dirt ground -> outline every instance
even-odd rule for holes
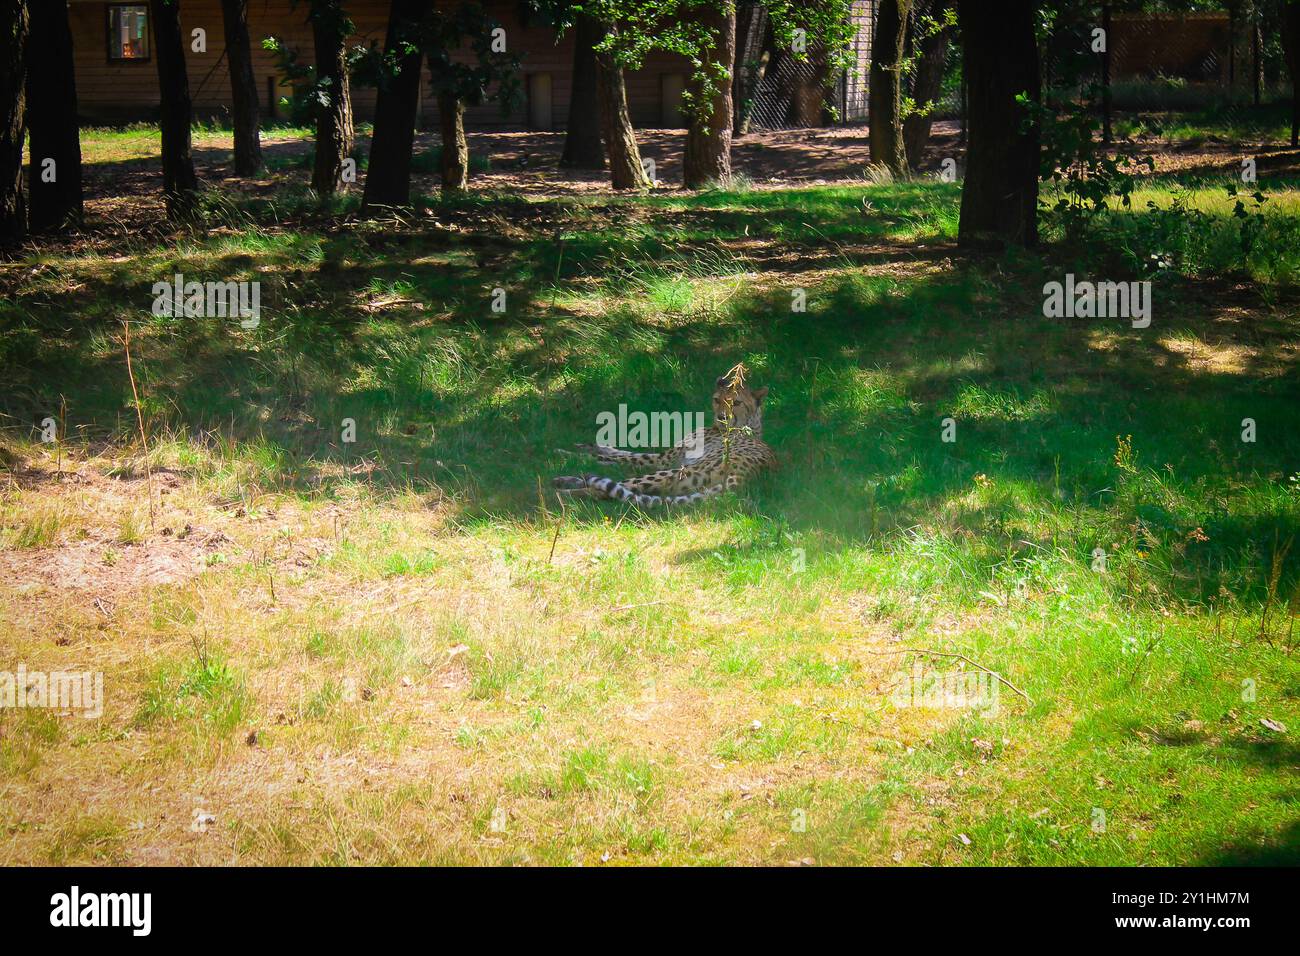
[[[755,132],[734,140],[732,159],[734,172],[752,185],[763,188],[859,181],[871,163],[868,128],[863,125]],[[557,163],[564,145],[564,133],[522,133],[483,132],[468,134],[471,154],[491,156],[492,169],[472,178],[487,188],[520,190],[541,195],[601,192],[609,190],[607,172],[560,170]],[[674,191],[681,186],[685,130],[638,130],[638,139],[643,158],[654,160],[660,187]],[[944,157],[960,155],[959,124],[951,121],[937,122],[921,172],[935,172]]]
[[[868,126],[860,125],[753,132],[733,141],[733,171],[754,187],[767,188],[861,182],[871,161]],[[491,169],[471,175],[471,187],[519,191],[538,196],[609,192],[607,172],[562,170],[557,165],[565,143],[563,132],[469,132],[470,155],[490,157]],[[1154,156],[1156,174],[1237,172],[1243,155],[1256,156],[1260,173],[1300,173],[1300,151],[1273,144],[1235,145],[1212,138],[1190,147],[1145,136],[1119,145],[1125,153]],[[638,140],[643,158],[654,159],[660,189],[680,190],[685,130],[638,130]],[[945,158],[956,159],[959,171],[964,163],[965,146],[959,121],[937,120],[916,175],[937,175]],[[420,188],[435,193],[439,182],[436,176],[416,177]],[[417,139],[420,148],[436,148],[438,137],[427,133]]]
[[[751,133],[734,141],[733,171],[753,188],[768,189],[805,185],[860,182],[871,161],[867,126],[859,125]],[[472,131],[467,134],[472,161],[470,188],[537,197],[612,195],[607,171],[560,169],[564,132],[501,131]],[[87,223],[111,230],[131,230],[164,219],[161,166],[155,158],[86,164],[85,175]],[[309,169],[284,163],[288,158],[306,155],[313,146],[309,140],[273,130],[263,133],[263,153],[272,169],[256,179],[240,179],[231,174],[232,153],[225,145],[215,146],[210,135],[196,137],[193,154],[200,181],[206,184],[251,195],[268,195],[293,181],[307,182]],[[637,131],[642,157],[654,161],[659,191],[680,193],[685,130],[658,129]],[[957,122],[937,122],[921,173],[935,173],[945,157],[962,155]],[[437,195],[440,189],[439,175],[416,173],[412,177],[412,194]],[[441,140],[435,132],[419,132],[416,138],[416,153],[437,148]],[[363,153],[369,150],[369,137],[362,136],[358,149]]]
[[[738,177],[752,188],[765,189],[826,184],[862,182],[871,162],[868,127],[861,125],[755,132],[736,139],[733,146],[733,167]],[[471,175],[471,188],[540,197],[611,194],[607,172],[561,169],[558,164],[563,147],[564,132],[472,131],[467,134],[475,171]],[[88,164],[85,169],[89,222],[126,228],[162,219],[161,170],[155,159]],[[1230,174],[1238,170],[1244,154],[1256,157],[1260,175],[1300,174],[1300,151],[1273,144],[1236,145],[1211,139],[1190,147],[1147,138],[1120,144],[1125,153],[1155,156],[1156,173]],[[231,151],[206,135],[195,142],[194,155],[200,178],[205,183],[257,195],[309,178],[306,168],[283,163],[286,158],[303,155],[311,149],[311,141],[273,130],[264,134],[264,154],[277,170],[248,181],[230,176]],[[680,192],[684,130],[655,129],[637,131],[643,157],[654,161],[659,191]],[[958,121],[936,121],[918,175],[936,175],[944,159],[954,158],[960,171],[965,153]],[[414,174],[413,193],[436,195],[440,188],[437,174]],[[420,132],[416,140],[417,152],[438,147],[437,133]],[[360,151],[368,150],[368,139],[362,136]]]

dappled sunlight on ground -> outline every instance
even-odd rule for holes
[[[7,383],[0,436],[0,629],[10,654],[34,667],[102,670],[108,696],[103,720],[30,711],[0,713],[1,862],[154,863],[1185,863],[1289,853],[1297,671],[1294,627],[1300,583],[1296,346],[1300,311],[1284,273],[1259,271],[1286,249],[1242,255],[1241,234],[1216,185],[1192,194],[1217,211],[1178,249],[1140,209],[1093,225],[1131,229],[1124,243],[1053,244],[1035,255],[970,256],[954,246],[959,187],[935,181],[544,199],[553,134],[500,134],[495,147],[539,193],[434,203],[376,223],[320,207],[284,187],[290,165],[222,205],[205,231],[149,231],[145,195],[119,222],[0,265],[0,367]],[[769,392],[763,433],[781,462],[776,473],[698,510],[657,513],[553,497],[549,479],[593,466],[571,450],[609,409],[701,411],[716,376],[740,361]],[[1150,329],[1116,319],[1045,319],[1041,288],[1064,273],[1113,270],[1119,249],[1141,264],[1158,248],[1174,264],[1150,272],[1157,304]],[[261,281],[262,323],[150,315],[151,282],[177,273]],[[998,711],[900,704],[890,695],[918,664],[928,676],[976,677],[1000,688]],[[856,162],[853,130],[776,137],[738,158],[762,170],[763,150],[803,152],[810,163]],[[135,390],[126,372],[123,322],[129,321]],[[40,441],[44,418],[58,422],[59,442]],[[1259,441],[1242,441],[1242,419],[1257,421]],[[1091,828],[1101,806],[1111,830]]]

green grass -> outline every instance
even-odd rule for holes
[[[166,665],[155,676],[153,686],[147,690],[137,720],[146,725],[157,720],[178,721],[198,721],[210,727],[213,734],[218,737],[227,735],[243,721],[246,702],[246,695],[241,681],[225,661],[203,657],[188,661],[184,666]]]
[[[155,786],[180,799],[198,751],[227,802],[206,842],[173,840],[176,861],[313,862],[723,862],[1163,864],[1296,861],[1295,734],[1300,725],[1295,615],[1300,604],[1300,454],[1294,187],[1272,181],[1264,238],[1248,249],[1221,186],[1144,186],[1133,209],[1099,219],[1093,243],[983,260],[955,253],[958,187],[937,182],[534,202],[482,195],[428,208],[461,231],[360,223],[345,230],[270,221],[257,203],[233,204],[234,232],[142,241],[124,257],[51,249],[35,252],[0,307],[0,360],[10,453],[54,470],[36,423],[66,404],[67,461],[137,483],[126,499],[71,499],[50,484],[1,493],[0,555],[108,541],[118,562],[161,541],[140,505],[141,455],[118,331],[127,318],[154,467],[182,476],[159,507],[158,526],[219,528],[232,540],[204,551],[202,575],[120,595],[113,643],[52,645],[42,635],[99,613],[70,600],[0,611],[15,648],[44,664],[88,656],[108,672],[108,730],[77,741],[3,714],[2,759],[20,781],[17,816],[66,821],[75,807],[39,793],[46,772],[72,764],[133,784],[129,748],[144,747]],[[750,489],[692,512],[653,515],[587,502],[560,508],[548,479],[586,465],[558,449],[592,439],[598,411],[704,409],[712,379],[740,360],[770,389],[765,432],[783,467]],[[1153,324],[1043,318],[1041,287],[1068,272],[1155,281]],[[262,281],[263,324],[149,317],[150,282],[172,273]],[[968,665],[906,648],[962,655],[1005,676],[996,713],[897,707],[888,693],[917,663],[944,674]],[[7,859],[128,859],[133,833],[98,817],[83,827],[25,830]],[[140,782],[127,801],[147,811],[157,798]],[[272,795],[246,800],[251,773]],[[507,312],[491,311],[492,289],[506,289]],[[807,311],[791,311],[793,289],[807,290]]]
[[[1191,85],[1171,83],[1163,89],[1156,83],[1116,83],[1111,92],[1117,115],[1113,130],[1119,138],[1146,136],[1182,146],[1198,147],[1214,142],[1236,145],[1288,141],[1290,128],[1289,100],[1271,96],[1258,108],[1244,94],[1232,97],[1210,94]]]

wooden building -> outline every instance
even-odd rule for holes
[[[79,110],[85,121],[114,122],[157,119],[159,96],[148,3],[70,0]],[[543,18],[528,15],[525,5],[514,0],[485,0],[484,5],[505,30],[508,48],[522,57],[522,101],[507,115],[495,102],[468,109],[467,126],[533,129],[563,129],[567,121],[573,58],[572,30],[561,38]],[[192,45],[186,52],[190,92],[197,117],[220,117],[229,111],[230,93],[220,0],[180,0],[182,29]],[[252,55],[262,111],[268,116],[288,91],[274,55],[261,46],[263,39],[273,35],[298,52],[302,62],[311,63],[314,49],[305,0],[248,0],[248,13]],[[690,68],[682,57],[655,52],[640,70],[627,72],[626,81],[631,118],[638,127],[681,127],[681,97]],[[383,46],[390,0],[348,0],[345,7],[357,28],[350,44]],[[358,120],[371,118],[376,94],[374,88],[354,88],[353,103]],[[436,107],[425,73],[420,112],[422,125],[436,123]],[[842,80],[829,88],[831,96],[846,85]],[[870,33],[869,17],[862,27]]]

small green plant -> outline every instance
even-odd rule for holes
[[[1115,204],[1126,209],[1131,207],[1138,172],[1144,168],[1149,172],[1155,170],[1152,156],[1134,157],[1121,154],[1111,156],[1100,150],[1097,135],[1099,124],[1092,110],[1086,105],[1072,101],[1040,103],[1021,93],[1016,100],[1028,112],[1026,122],[1037,125],[1040,133],[1040,179],[1060,187],[1057,200],[1044,208],[1045,217],[1060,223],[1067,237],[1079,240],[1091,219]]]
[[[1137,473],[1136,454],[1133,449],[1132,435],[1116,436],[1116,450],[1113,457],[1114,464],[1121,472],[1131,475]]]
[[[315,65],[302,62],[297,48],[288,45],[279,37],[269,36],[262,40],[262,47],[271,54],[276,63],[277,73],[281,76],[280,85],[289,88],[289,93],[280,97],[279,109],[287,113],[290,124],[296,126],[308,126],[314,124],[320,110],[328,107],[332,93],[329,87],[329,77],[319,77]],[[349,48],[346,54],[346,62],[350,80],[357,85],[372,85],[373,61],[378,54],[376,46],[366,47],[358,45]]]
[[[143,704],[137,716],[137,723],[147,725],[158,720],[178,721],[198,719],[218,736],[226,736],[243,722],[248,702],[243,682],[224,660],[214,657],[209,653],[205,642],[195,641],[195,656],[179,669],[174,665],[163,666],[144,695]]]
[[[1248,208],[1243,200],[1238,197],[1239,190],[1235,183],[1227,187],[1228,196],[1235,200],[1232,216],[1238,220],[1241,250],[1244,257],[1249,257],[1258,244],[1266,229],[1266,222],[1263,212],[1264,204],[1269,200],[1258,189],[1247,197],[1254,204]]]

